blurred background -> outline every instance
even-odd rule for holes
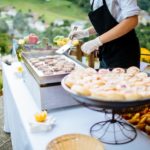
[[[57,36],[62,36],[67,37],[70,31],[72,26],[78,26],[81,28],[85,28],[90,25],[87,15],[89,8],[89,0],[0,0],[0,54],[1,58],[8,56],[12,54],[12,47],[13,39],[21,39],[28,35],[32,33],[36,34],[40,40],[40,43],[36,45],[36,48],[42,49],[49,45],[53,47],[54,45],[54,38]],[[139,18],[139,24],[136,29],[138,36],[140,40],[142,54],[143,53],[149,54],[150,46],[150,0],[138,0],[138,3],[141,9],[141,12]],[[150,55],[142,55],[142,60],[149,63],[150,61]],[[0,89],[2,89],[2,82],[1,71],[0,74]]]

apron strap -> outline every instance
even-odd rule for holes
[[[107,5],[105,0],[103,0],[103,4],[106,5]]]
[[[91,6],[91,10],[93,11],[94,4],[95,0],[93,0]]]
[[[95,0],[93,0],[91,6],[91,10],[93,11],[94,4]],[[106,2],[107,1],[103,0],[103,4],[106,6],[107,6]]]

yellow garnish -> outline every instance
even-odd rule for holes
[[[69,42],[69,38],[61,38],[63,39],[58,39],[56,42],[58,46],[63,46]]]
[[[23,72],[23,67],[21,66],[20,65],[17,69],[18,72],[21,73]]]
[[[47,112],[45,111],[41,111],[43,112],[37,113],[34,115],[36,121],[38,122],[42,122],[46,121],[47,117]]]
[[[74,46],[78,46],[79,44],[79,40],[73,40],[73,42],[72,42]]]

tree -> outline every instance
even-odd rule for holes
[[[138,0],[138,3],[141,9],[148,11],[150,14],[150,0]]]
[[[136,29],[137,35],[139,39],[141,47],[142,47],[146,48],[150,50],[150,25],[145,26],[141,24],[142,25],[139,25]]]
[[[9,29],[7,24],[4,19],[0,19],[0,33],[7,33]]]
[[[0,33],[0,53],[2,54],[6,54],[10,53],[11,49],[11,38],[8,34],[4,33]]]
[[[19,30],[20,32],[24,32],[28,27],[27,22],[25,20],[25,14],[22,13],[22,9],[21,11],[20,9],[16,15],[13,20],[14,28],[15,29]]]
[[[73,3],[78,5],[79,6],[87,12],[90,11],[90,1],[88,0],[77,0],[71,1],[73,0],[69,0],[67,1],[73,2]]]

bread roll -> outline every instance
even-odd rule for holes
[[[95,69],[91,68],[87,68],[86,70],[85,68],[85,73],[88,75],[92,75],[97,73],[97,71]]]
[[[121,73],[125,73],[125,70],[122,68],[115,68],[111,71],[114,73],[120,74]]]
[[[75,84],[75,79],[74,81],[72,77],[68,77],[67,79],[66,77],[65,84],[66,86],[70,88]]]
[[[109,73],[110,73],[109,69],[100,69],[98,72],[98,73],[103,75]]]
[[[128,73],[126,74],[131,74],[135,75],[135,74],[140,72],[139,68],[138,68],[134,66],[130,67],[129,67],[126,72]]]
[[[71,88],[72,91],[80,95],[85,96],[90,96],[91,94],[88,88],[84,87],[80,85],[73,85]]]
[[[93,90],[91,94],[92,97],[98,99],[102,100],[115,101],[119,101],[117,100],[122,101],[124,100],[124,95],[118,92],[114,91],[102,91],[94,90],[96,91]]]
[[[136,76],[137,78],[144,79],[148,77],[147,73],[144,72],[140,72],[136,74]]]
[[[129,90],[125,92],[124,91],[124,96],[126,100],[141,100],[143,97],[138,93],[134,91]]]
[[[79,69],[72,72],[71,73],[66,80],[65,83],[68,87],[72,89],[73,86],[76,85],[73,89],[77,93],[81,95],[86,95],[91,96],[98,99],[119,101],[126,100],[124,101],[131,100],[138,100],[150,98],[150,77],[148,77],[146,73],[140,72],[139,68],[133,66],[127,69],[127,74],[123,68],[116,68],[111,71],[107,69],[100,69],[98,73],[93,69],[91,68],[79,70]],[[82,91],[80,93],[79,89],[80,90]]]

